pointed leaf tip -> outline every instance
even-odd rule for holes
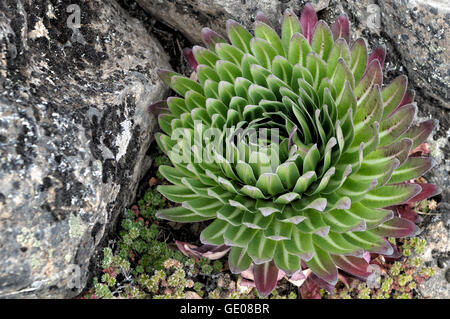
[[[408,200],[407,203],[411,203],[419,201],[421,201],[428,198],[433,197],[441,193],[442,189],[438,186],[434,184],[420,183],[415,183],[417,184],[421,187],[421,191],[415,196]]]
[[[166,85],[171,86],[171,81],[172,77],[176,76],[180,76],[182,75],[169,70],[163,69],[158,69],[157,72],[157,74],[160,78]]]
[[[273,260],[262,264],[254,264],[253,271],[254,278],[256,287],[260,295],[264,297],[268,296],[273,290],[276,286],[278,277],[278,273],[279,271],[275,264]]]
[[[259,21],[264,23],[268,25],[268,26],[272,26],[270,20],[266,17],[264,13],[260,11],[258,11],[256,17],[255,16],[255,21]]]
[[[302,29],[303,34],[311,45],[312,41],[312,40],[314,28],[318,20],[316,12],[313,6],[309,3],[304,6],[304,7],[301,12],[300,18],[300,22]]]
[[[163,100],[154,103],[149,106],[148,105],[147,111],[152,114],[157,115],[161,114],[162,112],[169,111],[167,103],[165,100]]]
[[[332,29],[333,38],[335,41],[340,38],[342,38],[346,40],[348,45],[350,42],[350,23],[347,15],[345,14],[341,14],[337,19],[333,25],[331,31]]]
[[[193,69],[195,71],[197,71],[198,63],[194,55],[193,50],[192,48],[186,48],[183,50],[183,54],[186,60]]]
[[[215,50],[215,45],[218,43],[226,43],[227,41],[221,36],[216,32],[211,29],[206,27],[207,28],[203,28],[201,33],[202,35],[202,39],[206,47],[213,51]]]
[[[369,56],[368,61],[368,66],[373,60],[377,59],[380,63],[381,69],[383,66],[385,61],[386,55],[386,47],[384,44],[379,46],[374,50],[373,50]]]

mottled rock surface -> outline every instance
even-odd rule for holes
[[[103,1],[1,0],[0,5],[0,274],[0,298],[23,297],[73,297],[86,285],[89,263],[102,240],[115,224],[117,217],[133,199],[138,181],[150,163],[146,155],[155,127],[155,120],[145,111],[148,105],[166,96],[168,90],[158,78],[155,71],[157,67],[169,68],[168,59],[159,44],[147,32],[138,20],[130,18],[114,0]]]
[[[450,266],[450,240],[448,234],[449,225],[435,216],[433,216],[429,222],[429,224],[424,233],[420,235],[427,240],[427,245],[423,256],[421,257],[425,263],[435,269],[435,274],[428,281],[423,284],[418,286],[419,291],[424,298],[450,299],[450,280],[449,276]],[[450,207],[446,207],[447,211]]]

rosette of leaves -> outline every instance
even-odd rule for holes
[[[187,56],[197,75],[195,80],[170,71],[160,70],[160,76],[180,97],[172,97],[151,107],[160,111],[159,122],[162,132],[156,137],[159,145],[172,161],[173,166],[160,166],[160,173],[174,185],[162,185],[157,188],[166,198],[182,205],[157,212],[159,218],[180,222],[213,221],[202,231],[200,240],[205,244],[230,246],[229,265],[232,273],[239,273],[249,268],[252,263],[256,287],[262,295],[268,295],[276,285],[279,269],[290,275],[307,266],[317,277],[334,286],[340,270],[364,279],[370,274],[370,267],[362,256],[366,252],[390,255],[394,251],[386,238],[409,236],[417,232],[416,224],[397,216],[390,207],[424,199],[439,192],[437,186],[412,182],[435,165],[429,157],[409,157],[409,151],[425,141],[436,124],[434,120],[413,124],[417,109],[414,99],[414,92],[407,87],[407,78],[402,75],[383,86],[384,47],[378,47],[369,54],[366,40],[362,38],[351,41],[349,19],[344,15],[339,17],[331,28],[323,21],[319,21],[312,5],[306,5],[298,18],[290,9],[283,16],[281,35],[276,34],[265,15],[257,14],[253,34],[231,19],[227,24],[228,40],[206,27],[202,33],[205,47],[197,46],[187,52]],[[203,136],[211,127],[221,133],[214,141]],[[256,136],[249,132],[270,132]],[[270,143],[275,136],[280,143]]]

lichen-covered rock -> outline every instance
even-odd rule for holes
[[[348,14],[354,24],[351,32],[356,36],[363,34],[367,37],[371,32],[381,36],[380,40],[392,43],[399,62],[407,68],[407,72],[415,87],[423,94],[436,100],[441,108],[450,107],[448,101],[450,93],[450,75],[447,62],[450,48],[449,40],[450,36],[450,8],[447,0],[388,0],[384,1],[364,0],[333,1],[327,0],[315,0],[305,1],[283,0],[276,1],[270,0],[136,0],[142,7],[154,16],[181,32],[194,43],[201,43],[201,28],[209,27],[221,34],[225,35],[227,19],[235,19],[247,27],[252,24],[258,11],[262,11],[277,28],[283,12],[286,8],[292,8],[297,14],[306,2],[311,2],[317,11],[325,9],[335,15],[344,12]]]
[[[138,20],[130,18],[114,0],[99,1],[2,0],[0,4],[0,285],[0,298],[21,297],[73,297],[86,285],[89,262],[101,241],[114,225],[117,217],[133,199],[140,176],[150,162],[145,156],[157,123],[146,111],[148,105],[165,97],[168,91],[156,74],[156,67],[169,68],[167,56]]]
[[[415,86],[425,90],[424,94],[428,95],[440,102],[441,106],[450,109],[449,99],[450,95],[450,72],[448,62],[448,58],[450,54],[450,7],[448,1],[444,0],[391,0],[387,1],[380,1],[382,28],[385,36],[398,43],[398,52],[403,63],[408,69],[409,77],[413,79]]]
[[[435,274],[427,281],[423,284],[418,286],[419,291],[424,298],[445,299],[450,299],[450,281],[448,277],[446,277],[450,271],[450,240],[448,234],[450,226],[449,224],[445,225],[445,223],[434,215],[425,232],[421,235],[426,239],[427,243],[423,256],[421,257],[426,264],[430,266],[435,270]],[[446,207],[447,213],[450,207]]]
[[[168,0],[137,0],[140,6],[156,17],[176,30],[180,31],[190,40],[194,43],[201,43],[201,31],[203,27],[208,27],[224,35],[226,34],[226,30],[225,26],[228,19],[233,19],[238,21],[249,27],[252,23],[258,11],[262,11],[271,20],[275,23],[279,20],[283,11],[288,7],[299,10],[303,7],[302,1],[281,0],[279,1],[267,0]],[[317,11],[322,9],[328,5],[329,0],[315,0],[311,2]]]

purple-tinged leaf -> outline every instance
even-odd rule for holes
[[[275,264],[273,260],[262,264],[253,264],[253,274],[255,282],[256,287],[260,295],[264,297],[268,296],[273,290],[276,287],[278,276],[279,271]]]
[[[271,21],[265,16],[263,12],[259,11],[258,10],[256,17],[255,16],[255,21],[259,21],[264,23],[268,25],[268,26],[272,26]]]
[[[332,259],[336,265],[338,267],[344,271],[358,277],[363,278],[367,278],[372,272],[369,264],[364,258],[360,258],[352,256],[336,255],[330,255]]]
[[[183,50],[183,54],[186,60],[195,72],[197,70],[198,64],[198,63],[195,57],[194,56],[192,48],[186,48]]]
[[[325,251],[315,245],[314,245],[315,253],[311,260],[306,261],[306,265],[310,268],[312,272],[322,279],[331,284],[336,284],[337,280],[338,271],[328,252]]]
[[[391,82],[387,87],[383,88],[382,93],[384,108],[383,114],[383,118],[387,118],[391,114],[395,111],[402,100],[406,92],[408,82],[408,78],[404,75],[400,75]]]
[[[430,119],[430,120],[425,121],[417,125],[413,125],[409,128],[407,132],[404,133],[402,137],[405,138],[409,138],[412,140],[412,144],[411,149],[413,149],[417,147],[424,142],[425,142],[429,135],[431,134],[438,123],[438,121],[434,119]]]
[[[393,249],[393,253],[389,255],[384,255],[384,257],[385,261],[389,263],[394,262],[398,260],[403,256],[399,251],[397,245],[395,245],[391,244],[391,245]]]
[[[365,206],[372,208],[380,208],[407,203],[408,201],[421,192],[421,186],[417,184],[407,183],[403,183],[397,184],[386,185],[380,188],[375,189],[371,190],[361,202]]]
[[[202,39],[206,47],[210,49],[211,51],[215,52],[215,45],[218,43],[227,43],[227,41],[217,33],[209,28],[203,28],[201,34],[202,32]]]
[[[424,200],[425,199],[435,196],[441,193],[441,188],[436,185],[432,184],[422,183],[414,183],[421,187],[421,192],[416,195],[408,200],[407,203],[411,203]]]
[[[411,89],[407,89],[404,96],[402,100],[397,108],[400,108],[405,105],[410,104],[414,101],[415,95],[415,91]]]
[[[365,71],[368,64],[367,61],[367,44],[365,38],[358,38],[353,44],[351,48],[351,63],[350,67],[352,72],[354,75],[355,83],[359,82]]]
[[[368,58],[368,66],[375,59],[379,61],[381,67],[382,69],[385,61],[386,53],[386,49],[385,45],[380,45],[382,46],[378,46],[376,49],[372,51]]]
[[[404,219],[397,217],[395,217],[371,230],[372,232],[380,236],[389,237],[401,237],[414,236],[420,229],[412,222],[406,219]]]
[[[414,102],[414,104],[410,104],[396,111],[391,115],[380,122],[380,146],[390,145],[409,129],[414,118],[417,112],[417,107]]]
[[[388,183],[399,183],[414,179],[423,175],[433,167],[436,165],[436,161],[430,157],[409,157],[404,164],[395,170],[390,179]]]
[[[321,299],[320,290],[319,286],[308,276],[308,277],[301,287],[300,285],[299,291],[302,298],[303,299]]]
[[[176,239],[175,243],[181,252],[185,255],[189,257],[200,258],[207,258],[213,260],[219,259],[226,255],[231,248],[231,247],[224,245],[211,245],[207,244],[199,247],[195,245],[185,242],[177,241]]]
[[[394,213],[394,216],[400,217],[412,221],[410,222],[418,223],[423,219],[411,208],[409,204],[404,204],[406,205],[399,205],[390,207]]]
[[[156,116],[164,112],[168,112],[170,111],[168,107],[167,101],[158,101],[148,106],[147,111],[152,114]]]
[[[288,146],[289,151],[290,149],[294,144],[293,139],[294,135],[298,128],[295,124],[291,131],[289,135]]]
[[[350,42],[350,23],[347,15],[345,14],[341,14],[337,19],[333,25],[331,29],[332,30],[333,38],[335,41],[340,38],[342,38],[346,40],[348,45]]]
[[[303,272],[301,268],[299,270],[292,274],[289,278],[290,281],[298,281],[306,279],[306,277]]]
[[[330,293],[332,293],[334,292],[335,284],[331,284],[322,279],[313,273],[308,277],[312,280],[312,281],[316,283],[318,287],[326,290]]]
[[[362,100],[365,100],[366,96],[368,96],[374,86],[377,85],[381,88],[382,87],[383,77],[381,66],[378,60],[375,59],[369,64],[363,76],[357,85],[356,85],[354,93],[358,101],[358,107]]]
[[[316,12],[313,6],[309,3],[304,6],[304,7],[301,12],[300,20],[300,24],[302,28],[302,32],[310,44],[312,43],[314,28],[317,22],[318,21]]]

